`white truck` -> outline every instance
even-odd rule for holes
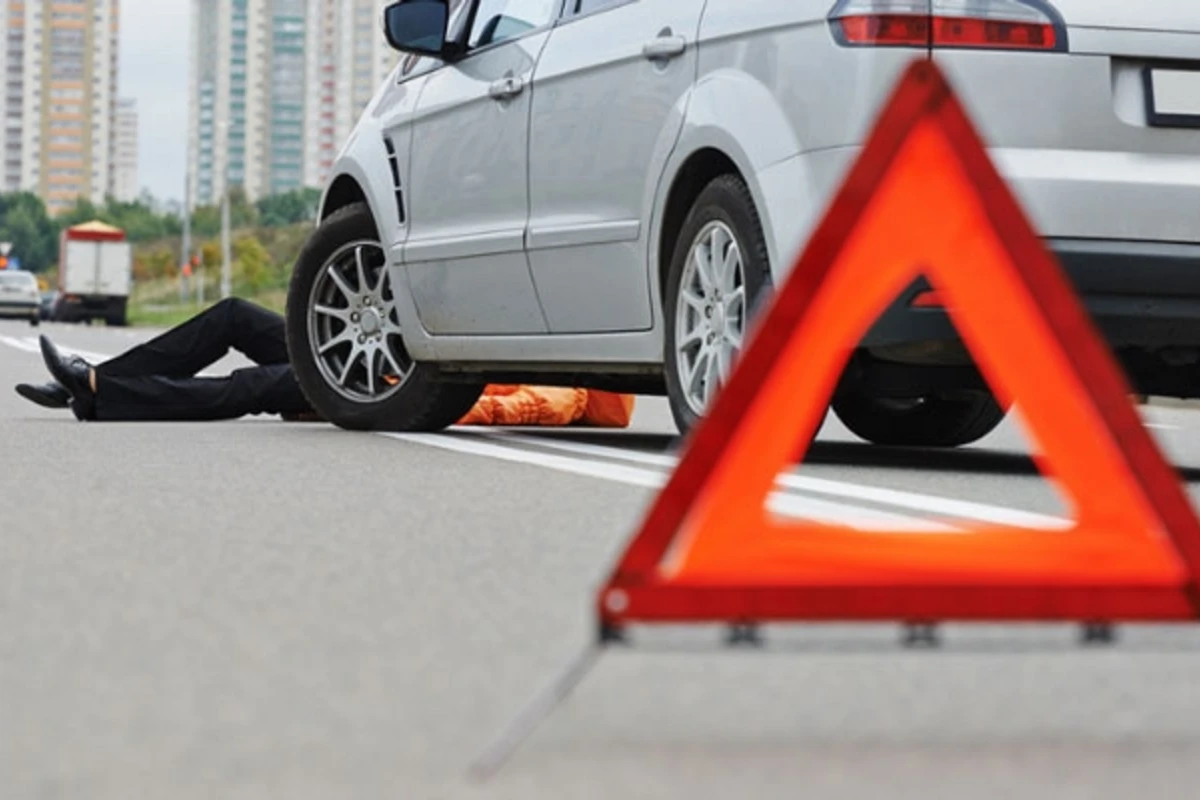
[[[127,307],[132,275],[132,250],[123,230],[98,221],[93,221],[68,228],[61,232],[58,285],[59,295],[53,314],[54,320],[72,322],[90,322],[94,319],[104,319],[109,326],[124,326],[127,320]]]

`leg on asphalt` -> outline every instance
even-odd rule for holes
[[[188,321],[96,367],[98,375],[109,377],[132,377],[152,375],[188,379],[222,358],[233,348],[260,366],[287,364],[288,360],[283,317],[266,309],[238,298],[229,298],[221,301]]]
[[[234,419],[245,415],[264,414],[304,414],[312,412],[287,363],[234,370],[229,376],[176,378],[162,375],[136,376],[114,376],[99,372],[94,418],[99,421],[204,421]]]

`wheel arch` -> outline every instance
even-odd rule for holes
[[[341,173],[335,177],[326,190],[323,197],[319,219],[320,223],[324,221],[335,212],[359,202],[369,204],[365,191],[354,177],[346,173]]]
[[[687,216],[696,200],[707,185],[720,176],[728,174],[734,175],[745,181],[746,177],[732,159],[720,149],[715,147],[703,147],[690,155],[681,165],[667,194],[662,214],[662,222],[657,245],[657,286],[660,297],[665,297],[667,280],[677,241]]]
[[[779,245],[781,241],[772,214],[777,205],[762,184],[760,173],[792,158],[802,151],[799,139],[786,113],[770,89],[746,73],[735,69],[720,69],[706,74],[696,85],[688,106],[684,127],[661,185],[663,189],[656,207],[661,210],[655,233],[655,286],[661,303],[665,293],[666,278],[677,237],[692,204],[709,181],[723,174],[737,175],[749,189],[767,243],[772,272],[782,256]]]

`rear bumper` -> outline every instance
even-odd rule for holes
[[[1200,347],[1200,244],[1121,242],[1090,240],[1050,240],[1047,245],[1053,250],[1081,298],[1111,346],[1156,349],[1171,347]],[[929,286],[920,281],[909,288],[891,305],[864,339],[863,346],[875,348],[923,342],[955,342],[959,337],[946,312],[935,308],[911,308],[914,297]]]
[[[1119,358],[1135,386],[1144,393],[1188,397],[1200,396],[1200,244],[1102,241],[1098,240],[1049,240],[1050,245],[1101,333]],[[929,286],[922,281],[913,284],[888,308],[864,338],[861,346],[881,362],[932,367],[964,367],[972,362],[948,314],[940,308],[913,308],[910,303]]]
[[[63,295],[57,301],[55,307],[55,318],[64,321],[70,321],[95,316],[103,316],[124,311],[127,303],[127,297],[123,296],[73,295]]]
[[[17,317],[23,318],[37,316],[39,312],[40,304],[35,301],[25,301],[21,302],[11,301],[0,301],[0,317],[12,318]]]

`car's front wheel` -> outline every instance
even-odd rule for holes
[[[447,382],[433,365],[415,362],[407,353],[396,309],[396,296],[386,258],[367,205],[359,203],[335,212],[310,236],[297,261],[290,283],[287,301],[287,335],[290,359],[297,379],[307,399],[324,418],[344,428],[359,430],[427,431],[449,427],[469,411],[482,392],[483,385]]]
[[[736,175],[724,175],[713,180],[699,195],[685,221],[675,245],[664,297],[666,331],[664,361],[671,412],[680,431],[685,433],[699,420],[719,389],[728,381],[735,361],[743,348],[751,314],[764,292],[770,289],[769,256],[758,215],[747,185]]]
[[[990,392],[973,390],[941,393],[910,399],[889,399],[872,397],[856,392],[835,396],[832,406],[835,413],[851,432],[869,442],[880,445],[948,448],[968,444],[984,437],[1000,424],[1006,414]]]

